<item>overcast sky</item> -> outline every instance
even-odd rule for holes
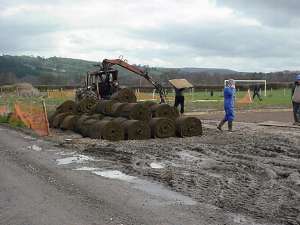
[[[117,58],[121,55],[128,59],[129,63],[146,64],[153,66],[176,67],[204,67],[225,68],[243,71],[257,71],[300,70],[300,0],[294,0],[50,0],[0,0],[0,54],[53,56],[68,57],[99,61],[105,58]]]

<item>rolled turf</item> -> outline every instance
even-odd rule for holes
[[[150,108],[154,105],[158,104],[158,103],[151,101],[145,101],[141,103],[139,103],[143,105],[150,110],[152,109]]]
[[[81,115],[80,117],[76,122],[74,127],[74,131],[78,133],[80,133],[80,128],[81,128],[83,123],[90,118],[90,116],[86,114]]]
[[[60,113],[55,116],[52,122],[52,127],[56,128],[60,128],[60,126],[66,116],[72,115],[72,112],[66,112],[64,113]]]
[[[151,131],[150,127],[148,123],[144,121],[134,120],[122,120],[123,118],[117,120],[120,124],[123,129],[124,129],[125,139],[128,140],[141,140],[150,139],[151,137]]]
[[[128,103],[135,103],[137,102],[137,98],[133,90],[126,88],[122,88],[124,89],[121,89],[117,92],[112,95],[111,99],[114,100],[119,101],[117,102]]]
[[[95,124],[100,121],[99,120],[93,119],[88,119],[84,121],[79,128],[79,130],[82,136],[85,137],[90,137],[91,133],[95,132],[94,131],[93,128],[92,128],[94,124]]]
[[[120,115],[121,111],[122,113],[123,107],[127,105],[127,103],[123,103],[117,102],[112,105],[111,116],[116,116]]]
[[[113,100],[101,100],[98,102],[91,108],[90,113],[93,114],[100,113],[106,115],[111,115],[112,113],[112,108],[115,103],[117,103],[117,101]]]
[[[95,123],[90,127],[89,136],[90,137],[94,139],[103,139],[107,140],[114,141],[124,140],[124,129],[116,122],[109,120],[103,120]]]
[[[76,112],[79,114],[89,113],[90,112],[92,107],[97,103],[95,99],[87,98],[89,99],[84,99],[80,101],[76,107]]]
[[[98,114],[93,114],[89,116],[91,119],[101,120],[106,116],[100,113],[96,113]]]
[[[175,135],[175,121],[167,118],[161,118],[157,117],[159,118],[153,118],[151,119],[149,124],[151,129],[151,137],[156,138],[164,138],[171,137]]]
[[[150,109],[151,109],[152,117],[162,117],[172,119],[176,120],[175,119],[180,115],[176,113],[176,109],[173,107],[167,104],[153,104]]]
[[[61,129],[64,130],[74,130],[75,126],[75,125],[77,121],[80,117],[81,116],[75,115],[69,115],[65,117],[62,122],[60,126]]]
[[[58,114],[60,114],[56,111],[52,113],[48,113],[47,117],[48,115],[48,119],[49,125],[51,127],[53,127],[53,121],[56,115]]]
[[[75,112],[76,108],[76,104],[75,102],[71,100],[68,100],[64,102],[56,108],[56,112],[58,113],[71,112]]]
[[[198,136],[202,135],[203,132],[201,120],[195,117],[181,117],[177,118],[175,123],[176,127],[176,135],[179,137],[185,137]]]
[[[117,116],[121,117],[125,117],[129,119],[134,120],[149,121],[151,118],[151,113],[146,107],[141,104],[137,103],[127,103],[126,105],[122,107],[121,111]]]

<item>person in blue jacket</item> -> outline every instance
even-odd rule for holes
[[[222,130],[222,126],[227,122],[228,122],[228,129],[231,133],[232,132],[233,122],[235,117],[235,113],[234,109],[235,105],[235,91],[236,93],[235,86],[235,81],[232,79],[231,79],[227,81],[226,86],[224,89],[224,105],[225,115],[217,127],[220,130]]]

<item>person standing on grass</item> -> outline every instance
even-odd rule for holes
[[[228,123],[228,129],[231,133],[233,130],[233,122],[235,117],[235,113],[234,109],[235,105],[235,92],[236,94],[235,85],[235,81],[232,79],[231,79],[227,81],[226,86],[224,89],[224,105],[225,115],[217,127],[220,131],[222,131],[222,127],[227,121]]]
[[[254,100],[256,96],[257,96],[260,101],[262,101],[262,99],[260,93],[261,89],[259,84],[255,84],[253,92],[253,100]]]
[[[293,106],[294,122],[295,125],[300,125],[300,74],[296,76],[295,83],[292,89],[292,102]]]
[[[184,96],[183,94],[184,88],[179,89],[174,87],[175,89],[175,100],[174,107],[177,108],[180,104],[181,109],[180,107],[180,112],[182,116],[184,112]]]

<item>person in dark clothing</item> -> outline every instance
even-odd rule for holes
[[[293,113],[294,117],[295,125],[300,125],[300,74],[296,76],[296,78],[295,83],[292,89],[292,95]]]
[[[254,87],[253,93],[254,91],[253,96],[253,100],[254,100],[256,96],[257,96],[260,101],[262,101],[262,99],[260,93],[261,88],[260,87],[257,83]]]
[[[183,114],[184,112],[184,96],[183,94],[184,88],[179,89],[175,88],[175,100],[174,107],[177,108],[180,104],[181,110],[180,108],[180,113]]]

